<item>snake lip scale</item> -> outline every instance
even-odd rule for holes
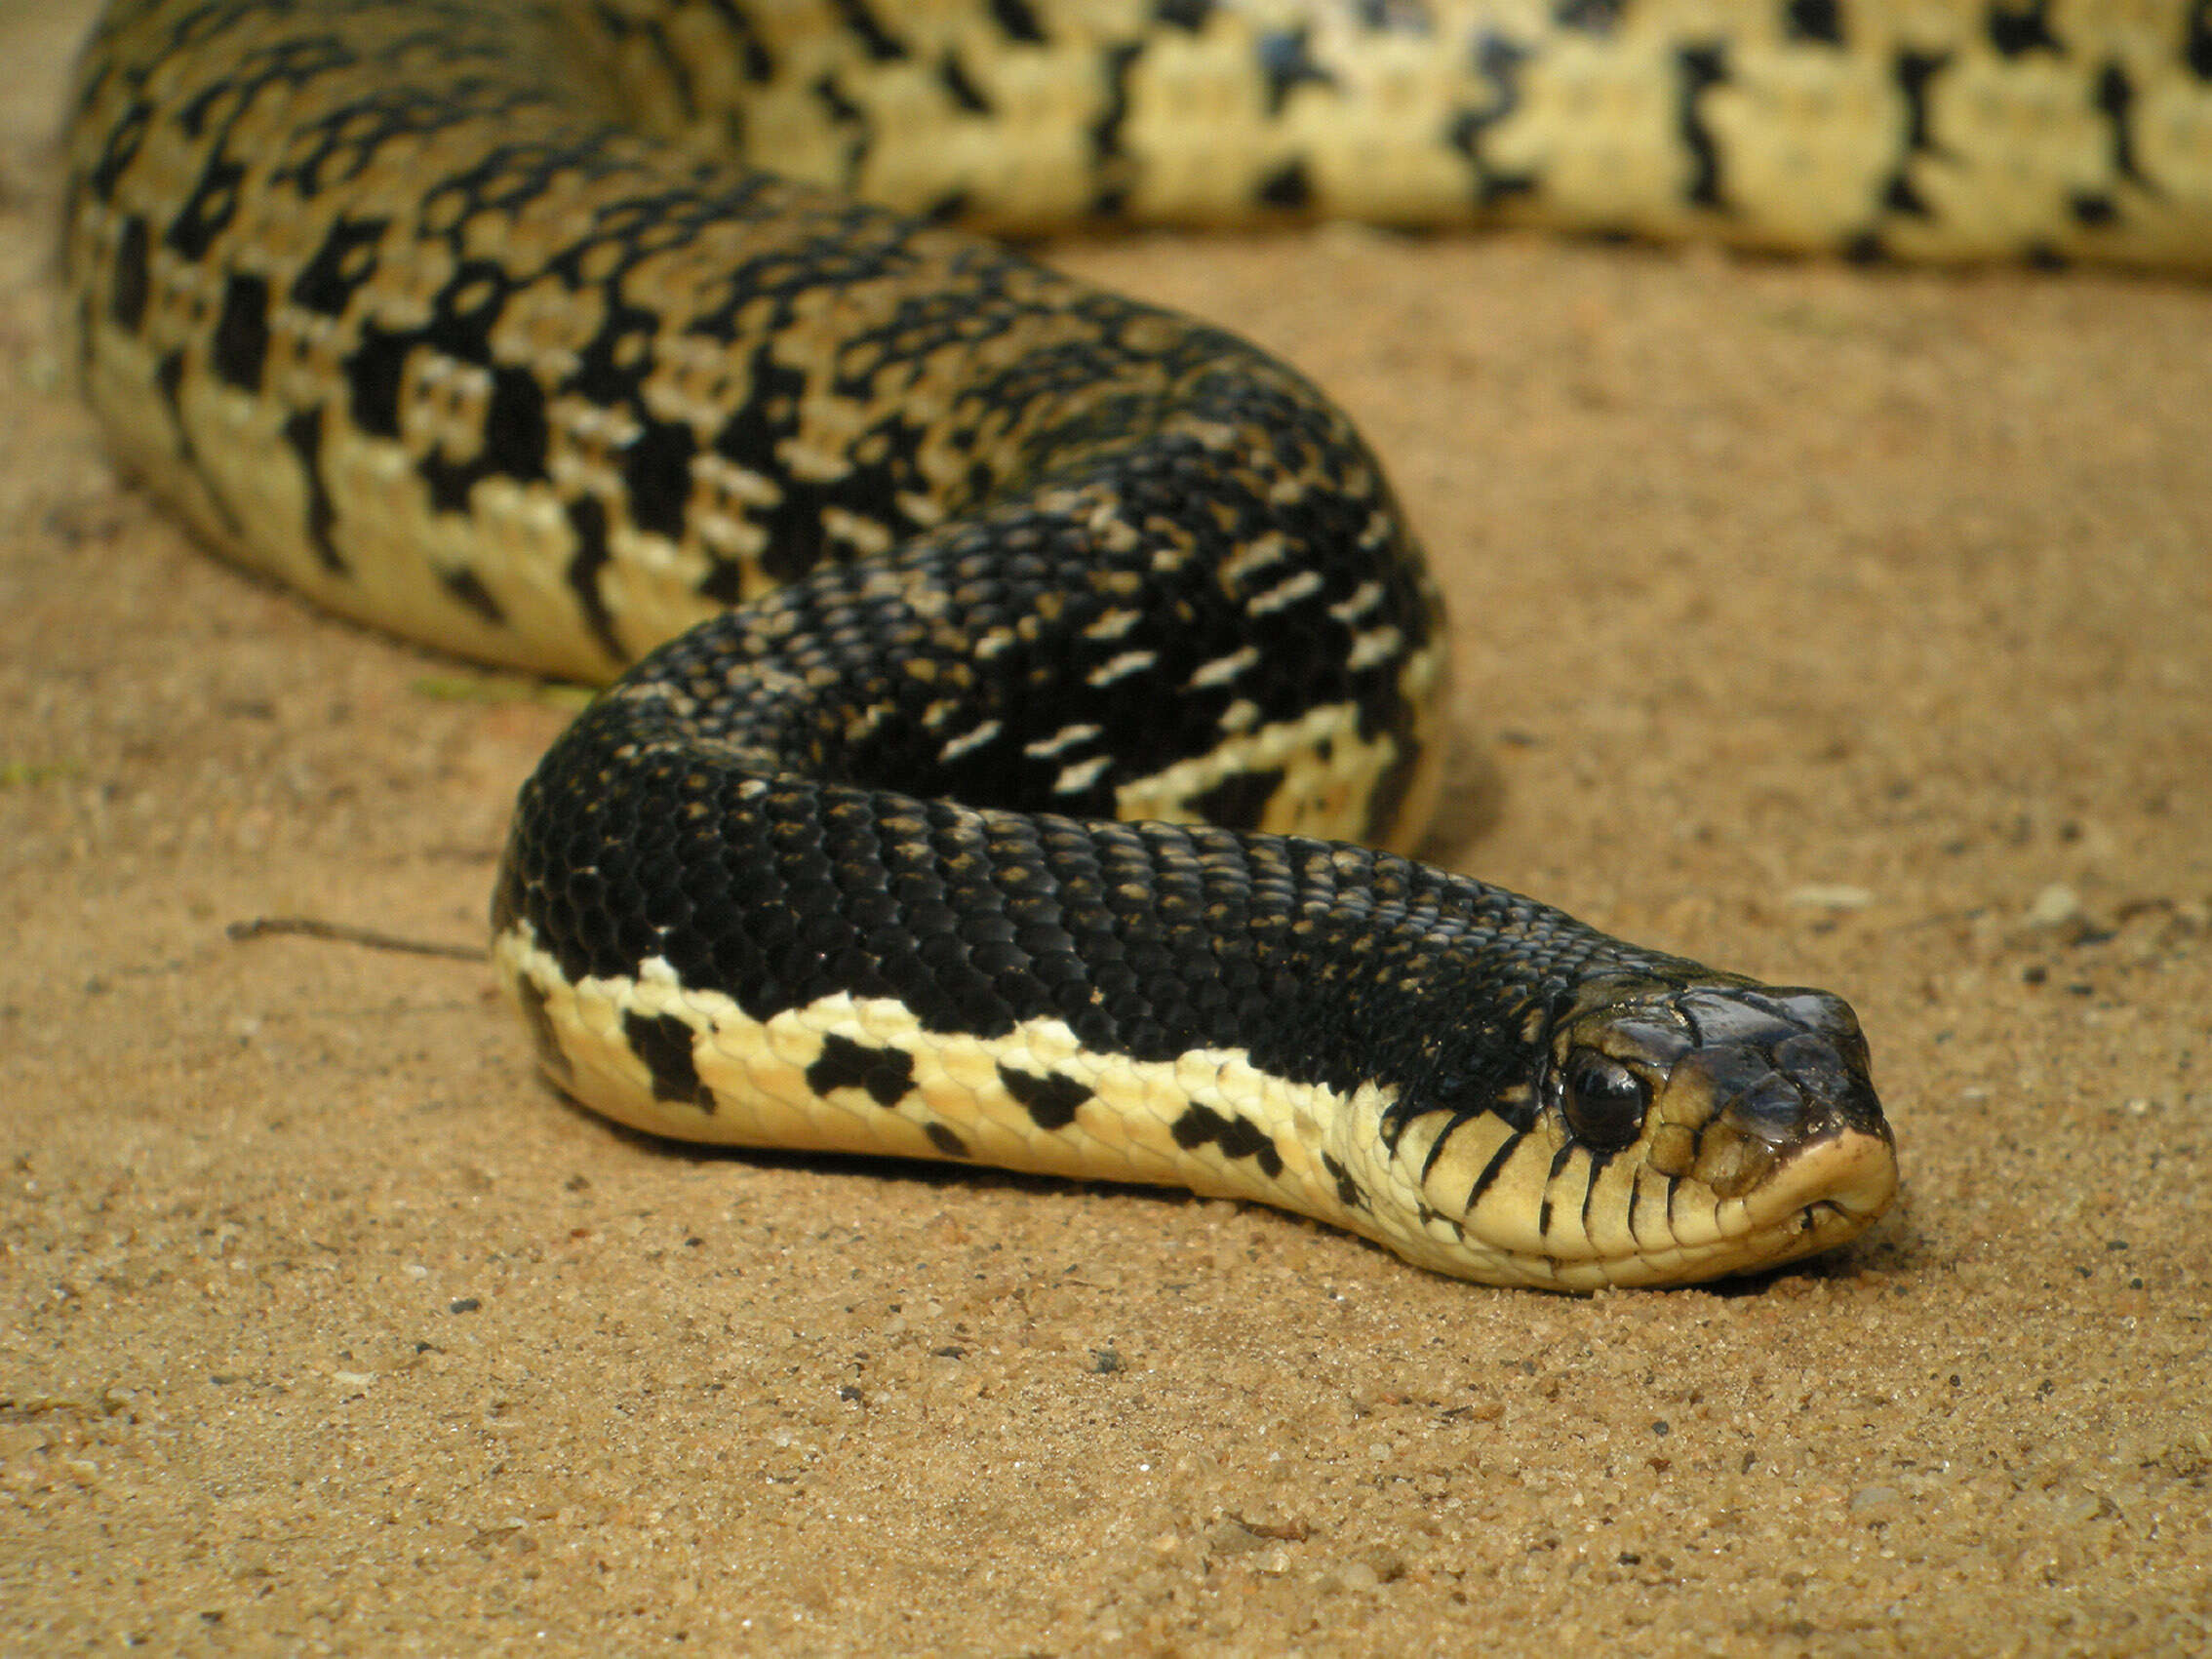
[[[1615,940],[1541,903],[1366,846],[1410,847],[1436,798],[1443,628],[1438,594],[1379,460],[1319,390],[1235,335],[1093,289],[934,218],[1023,231],[1110,218],[1221,223],[1338,215],[1421,224],[1506,220],[1937,260],[2074,257],[2200,270],[2212,246],[2212,33],[2187,0],[2102,9],[1955,0],[1518,5],[1502,0],[112,0],[86,49],[70,119],[63,259],[83,384],[116,453],[218,549],[345,614],[472,657],[615,684],[553,746],[523,792],[493,902],[494,963],[555,1084],[614,1120],[689,1139],[990,1163],[1051,1174],[1168,1183],[1305,1212],[1448,1275],[1555,1288],[1692,1282],[1791,1261],[1858,1236],[1897,1193],[1896,1153],[1849,1006]]]

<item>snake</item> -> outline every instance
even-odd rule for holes
[[[114,454],[219,552],[341,614],[450,652],[608,687],[544,756],[519,801],[492,904],[493,963],[555,1086],[622,1125],[694,1141],[928,1159],[1185,1188],[1302,1212],[1448,1276],[1558,1289],[1689,1283],[1775,1267],[1856,1238],[1898,1193],[1896,1146],[1849,1004],[1627,943],[1504,889],[1413,860],[1442,766],[1443,622],[1438,590],[1380,461],[1320,390],[1236,335],[1071,280],[1006,239],[1110,223],[1520,224],[1876,259],[2074,261],[2201,269],[2212,243],[2212,7],[2152,0],[112,0],[85,47],[67,124],[62,264],[75,365]]]

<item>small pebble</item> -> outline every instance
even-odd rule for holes
[[[2053,883],[2042,889],[2029,904],[2026,914],[2028,922],[2034,927],[2057,927],[2074,920],[2081,911],[2079,895],[2069,886],[2063,883]]]
[[[1875,895],[1868,888],[1844,884],[1806,884],[1792,889],[1786,896],[1786,902],[1796,906],[1838,910],[1863,909],[1874,903]]]

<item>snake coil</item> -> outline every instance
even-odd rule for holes
[[[1074,283],[1018,254],[857,199],[1018,230],[1092,217],[1226,220],[1349,213],[1406,223],[1507,218],[1934,258],[2079,257],[2201,267],[2212,237],[2212,25],[2189,4],[1615,0],[1553,9],[1501,0],[115,0],[88,48],[71,123],[65,257],[86,386],[117,451],[218,547],[345,613],[472,656],[618,683],[556,743],[524,792],[494,903],[494,960],[557,1084],[615,1119],[687,1138],[980,1161],[1059,1174],[1172,1183],[1303,1210],[1449,1274],[1562,1287],[1688,1281],[1788,1261],[1856,1235],[1894,1196],[1895,1154],[1849,1007],[1622,943],[1526,898],[1331,836],[1409,846],[1434,794],[1439,603],[1381,468],[1340,414],[1294,373],[1228,334]]]

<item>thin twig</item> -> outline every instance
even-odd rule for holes
[[[227,936],[238,941],[272,935],[296,935],[358,945],[374,949],[479,963],[489,960],[484,947],[414,939],[337,923],[299,917],[267,917],[230,923],[225,928]]]

